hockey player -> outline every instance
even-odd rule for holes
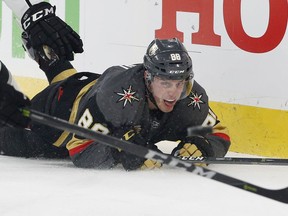
[[[157,149],[156,143],[162,140],[178,141],[170,153],[175,156],[210,156],[221,157],[225,155],[230,145],[230,139],[226,127],[223,126],[209,107],[209,101],[205,91],[193,78],[192,61],[183,44],[177,39],[160,40],[156,39],[151,42],[144,57],[144,63],[131,66],[114,66],[109,68],[101,75],[85,72],[77,73],[69,61],[59,61],[57,55],[48,47],[44,46],[39,50],[31,49],[29,38],[23,35],[27,50],[47,76],[50,85],[31,100],[31,108],[69,121],[89,129],[130,141],[135,144],[144,146],[148,148]],[[154,167],[160,165],[152,161],[137,157],[120,150],[109,147],[94,140],[89,140],[82,137],[38,124],[32,122],[29,130],[13,128],[5,128],[0,131],[0,147],[5,155],[10,155],[28,157],[41,155],[50,156],[64,157],[66,148],[73,162],[77,167],[94,168],[111,168],[120,162],[126,170],[132,170],[142,167]],[[186,128],[198,125],[208,125],[213,126],[213,133],[203,136],[186,137]],[[22,104],[12,103],[12,105],[21,107],[24,103],[22,98]],[[0,109],[1,115],[5,115],[5,110]],[[2,107],[5,106],[5,101],[2,101]]]

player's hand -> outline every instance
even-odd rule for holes
[[[31,39],[27,33],[28,32],[23,32],[21,36],[22,38],[22,43],[23,47],[27,53],[30,57],[31,58],[37,62],[40,68],[41,69],[46,72],[52,70],[51,67],[53,67],[58,64],[62,64],[62,63],[67,60],[60,59],[63,61],[59,61],[59,58],[55,51],[46,45],[44,45],[37,48],[39,49],[34,49],[31,44]]]
[[[23,116],[21,110],[20,112],[20,108],[30,106],[30,100],[20,92],[14,89],[14,87],[6,83],[0,83],[0,127],[3,126],[23,127],[27,127],[30,121],[30,119],[26,117]]]
[[[131,145],[135,144],[136,145],[146,146],[147,145],[147,141],[144,139],[140,133],[140,129],[138,127],[134,127],[132,128],[124,129],[124,133],[123,134],[123,129],[120,129],[117,133],[116,130],[114,135],[119,136],[119,134],[122,134],[122,139],[131,142]],[[120,154],[120,159],[121,163],[125,170],[129,171],[130,170],[135,170],[141,168],[146,160],[145,158],[142,158],[129,153],[124,151],[121,151]]]
[[[24,31],[28,35],[31,45],[33,49],[38,50],[44,45],[46,45],[54,50],[58,57],[62,59],[71,61],[74,60],[74,53],[83,53],[83,43],[79,35],[66,23],[57,16],[55,14],[56,7],[46,2],[41,2],[30,7],[24,14],[21,20],[22,27]]]
[[[157,168],[159,168],[163,165],[161,163],[154,160],[148,159],[147,160],[146,159],[140,168],[142,170],[147,170],[147,169],[149,170]]]
[[[212,157],[214,156],[214,152],[211,145],[208,140],[201,136],[193,136],[191,137],[187,137],[178,144],[176,148],[173,149],[172,154],[173,156],[182,158],[183,157],[202,157],[200,156],[208,157]]]

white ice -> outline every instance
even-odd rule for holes
[[[111,170],[92,170],[76,168],[69,161],[59,160],[29,159],[0,156],[0,216],[73,216],[77,215],[94,216],[171,216],[197,215],[206,216],[251,216],[259,215],[264,216],[269,215],[288,216],[288,205],[221,183],[174,168],[165,166],[158,170],[125,172],[121,167]],[[240,165],[209,165],[210,169],[232,176],[269,189],[280,189],[288,186],[288,166]]]

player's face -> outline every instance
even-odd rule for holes
[[[150,85],[150,90],[154,98],[159,109],[163,112],[171,112],[173,109],[176,103],[180,98],[186,83],[185,80],[173,80],[165,79],[158,77],[154,77],[154,78]]]

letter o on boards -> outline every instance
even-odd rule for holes
[[[241,0],[223,0],[223,13],[226,30],[230,38],[236,46],[245,51],[255,53],[263,53],[268,52],[272,50],[277,47],[282,40],[285,34],[287,26],[288,10],[288,5],[287,0],[269,0],[269,20],[266,32],[260,37],[251,37],[245,33],[241,20]]]

